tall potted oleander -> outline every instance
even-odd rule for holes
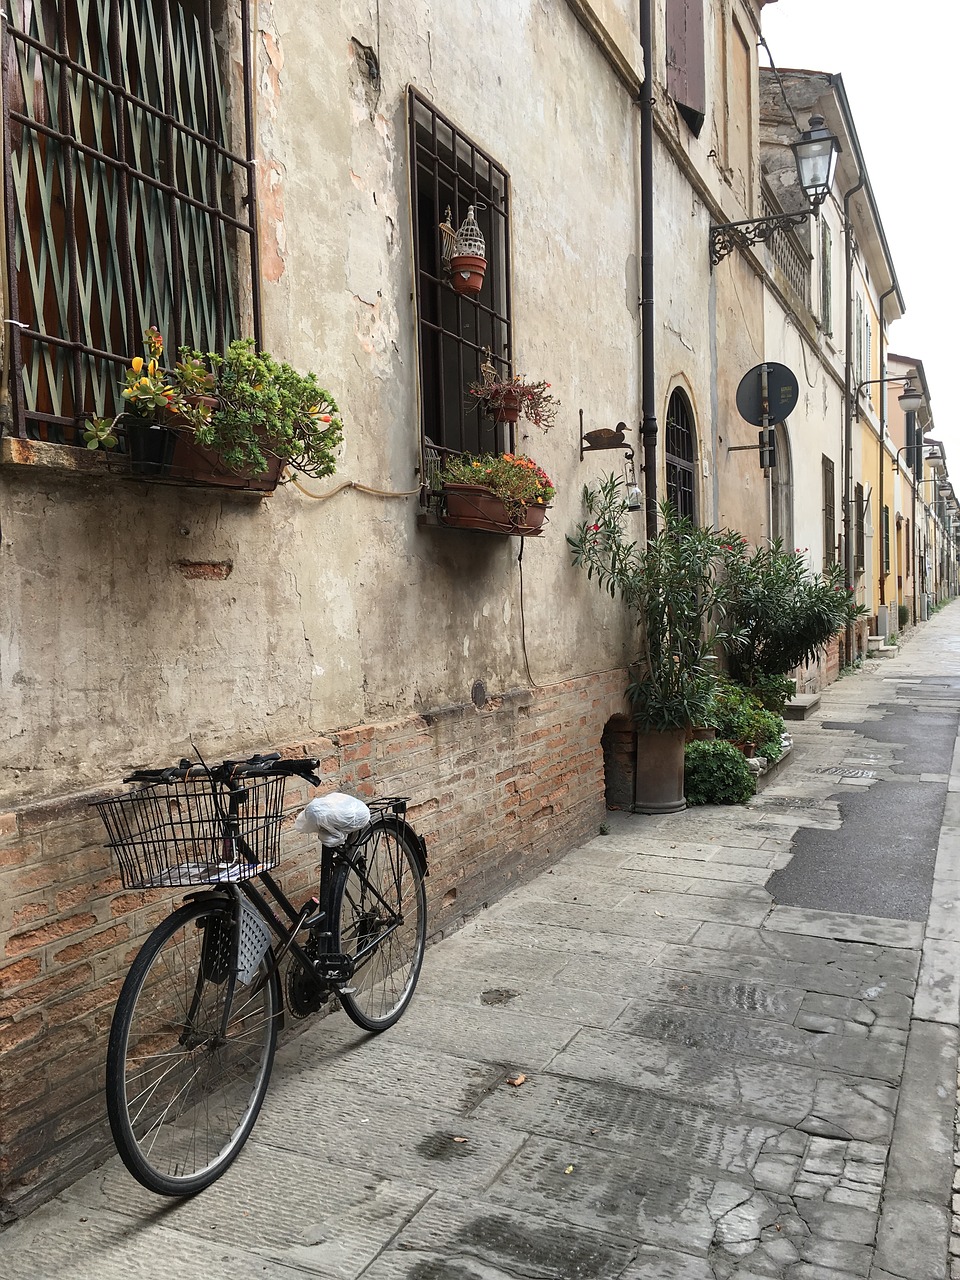
[[[625,531],[628,508],[622,479],[611,475],[594,489],[586,487],[583,494],[588,516],[568,539],[574,561],[613,596],[621,598],[636,619],[639,644],[627,691],[637,732],[637,760],[634,811],[665,814],[685,808],[683,781],[684,746],[689,727],[707,724],[716,688],[714,649],[726,637],[723,628],[725,589],[722,572],[724,542],[720,535],[702,529],[664,503],[661,509],[662,528],[657,538],[643,546],[627,539]]]

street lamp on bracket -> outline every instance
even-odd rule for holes
[[[855,411],[859,417],[859,397],[862,390],[870,385],[895,382],[903,384],[903,389],[898,398],[898,402],[904,414],[918,411],[924,400],[923,392],[913,385],[912,377],[903,375],[864,380],[857,385],[854,394]]]
[[[710,228],[710,266],[715,266],[735,248],[746,248],[759,242],[765,242],[778,232],[803,226],[810,214],[816,214],[832,188],[840,146],[839,140],[826,128],[823,116],[815,115],[809,118],[809,127],[792,145],[800,184],[809,201],[809,207],[805,210],[756,219],[749,219],[723,224],[712,224]]]

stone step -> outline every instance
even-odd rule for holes
[[[783,714],[785,720],[804,720],[814,713],[820,706],[821,698],[820,693],[798,693],[786,703]]]

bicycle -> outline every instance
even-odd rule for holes
[[[369,803],[369,821],[337,845],[321,844],[319,892],[297,909],[269,872],[279,864],[285,778],[299,775],[317,786],[316,759],[284,760],[277,755],[260,755],[211,767],[185,760],[170,770],[136,770],[123,780],[138,789],[94,802],[107,829],[107,846],[116,853],[125,889],[197,886],[148,938],[133,961],[119,995],[109,1037],[106,1070],[106,1101],[112,1135],[126,1168],[146,1188],[166,1196],[192,1196],[219,1178],[236,1158],[252,1130],[266,1094],[286,1005],[296,1019],[316,1012],[335,996],[348,1016],[365,1031],[382,1032],[399,1020],[412,998],[422,964],[426,929],[424,878],[427,872],[425,843],[406,822],[406,798],[392,797]],[[280,914],[266,899],[254,880],[268,891]],[[279,965],[290,954],[283,985]]]

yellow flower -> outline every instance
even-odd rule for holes
[[[132,372],[139,373],[143,366],[144,362],[142,357],[139,356],[132,358],[131,365]]]

